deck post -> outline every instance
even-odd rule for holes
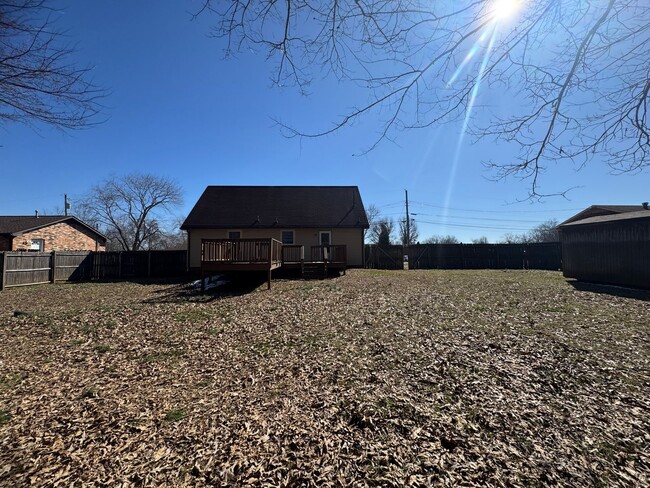
[[[271,288],[272,271],[273,257],[273,240],[271,237],[269,240],[268,267],[268,274],[267,281],[268,279],[267,289],[270,290]]]
[[[0,276],[0,290],[3,290],[5,288],[6,278],[7,256],[7,252],[3,252],[1,253]]]
[[[50,259],[51,259],[50,265],[51,271],[50,269],[51,275],[51,283],[55,283],[56,277],[56,251],[52,251]]]

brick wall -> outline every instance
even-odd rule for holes
[[[27,232],[13,239],[13,250],[25,249],[29,249],[32,239],[44,239],[44,252],[64,250],[76,250],[105,251],[105,246],[99,244],[91,232],[74,222],[62,222],[29,232]]]

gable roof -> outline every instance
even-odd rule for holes
[[[642,205],[593,205],[571,217],[559,225],[563,225],[580,220],[593,217],[611,215],[615,215],[632,212],[643,211],[644,209]]]
[[[650,218],[650,210],[645,210],[644,210],[597,216],[586,218],[571,222],[564,223],[559,226],[563,227],[569,227],[590,224],[603,223],[639,219]]]
[[[73,222],[82,226],[97,236],[99,240],[105,243],[107,238],[97,230],[75,217],[71,216],[59,216],[0,216],[0,234],[15,236],[27,232],[63,222]]]
[[[340,228],[369,228],[368,221],[358,188],[354,186],[208,186],[182,225],[180,229],[207,228]]]

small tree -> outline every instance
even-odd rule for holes
[[[488,238],[485,236],[481,236],[481,237],[473,239],[472,240],[471,242],[474,244],[488,244]]]
[[[82,219],[104,230],[111,242],[110,246],[133,251],[151,248],[155,245],[157,239],[166,231],[161,217],[182,203],[182,191],[174,181],[153,175],[135,173],[122,177],[112,177],[93,187],[78,205],[79,213]]]
[[[381,246],[386,246],[391,244],[392,236],[394,229],[394,220],[384,217],[375,221],[369,231],[369,241],[374,244],[377,244]]]

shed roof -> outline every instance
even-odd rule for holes
[[[568,227],[581,225],[613,222],[640,219],[650,219],[650,210],[639,210],[630,212],[614,214],[597,216],[586,218],[571,222],[567,222],[560,225],[560,227]]]
[[[205,228],[357,228],[369,228],[368,220],[358,188],[354,186],[208,186],[199,199],[180,229]]]
[[[75,222],[96,235],[100,241],[105,242],[107,237],[95,229],[74,216],[63,216],[59,215],[53,216],[0,216],[0,234],[16,236],[20,234],[52,225],[63,222]]]
[[[642,205],[591,205],[591,206],[582,211],[563,222],[559,225],[563,225],[580,220],[598,216],[613,215],[640,211],[644,209]]]

